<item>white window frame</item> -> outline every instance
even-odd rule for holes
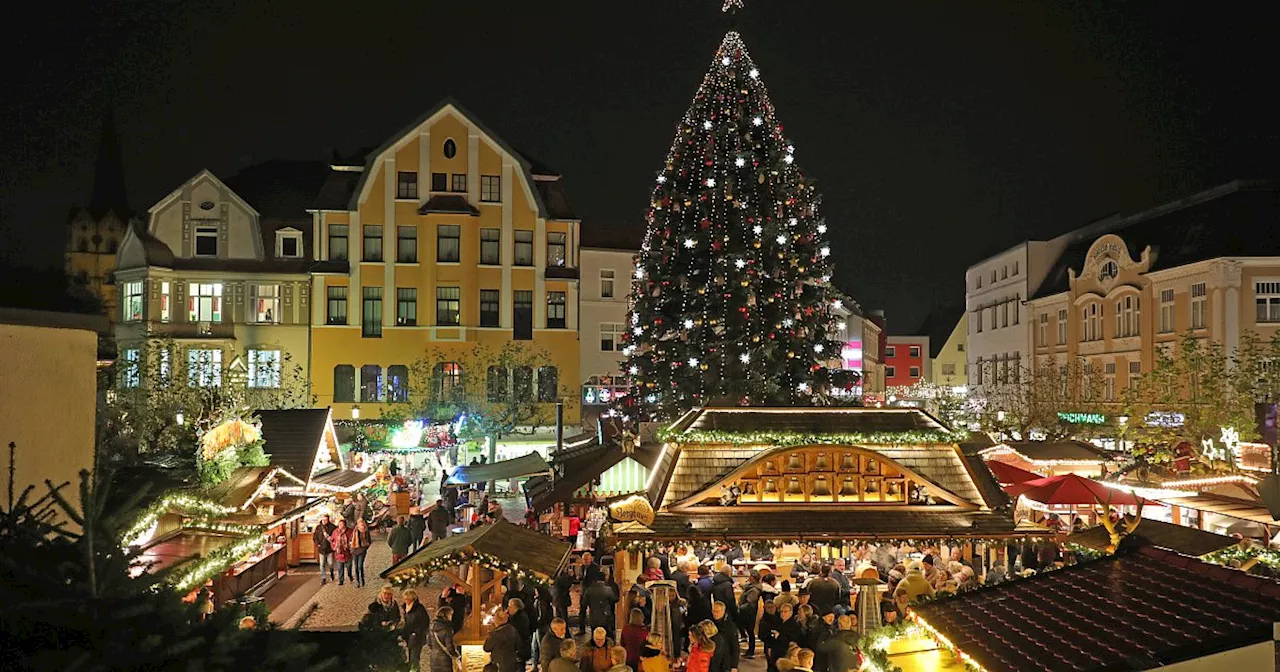
[[[141,371],[141,350],[138,348],[128,348],[123,350],[121,360],[123,364],[120,374],[121,385],[126,388],[138,388],[140,385]]]
[[[218,348],[189,348],[187,352],[187,375],[189,387],[220,387],[222,380],[222,367],[223,351]]]
[[[599,324],[600,334],[599,344],[602,352],[617,352],[623,350],[622,337],[625,332],[625,325],[621,323],[611,323],[605,322]],[[610,338],[611,348],[604,348],[606,337]]]
[[[1041,347],[1047,347],[1047,340],[1048,312],[1042,312],[1039,316],[1037,332],[1038,338],[1038,345]]]
[[[222,283],[201,283],[193,282],[189,284],[188,299],[188,312],[189,322],[204,322],[217,323],[222,322],[225,316],[224,295],[224,287]],[[203,299],[209,299],[208,312],[204,310]]]
[[[171,285],[170,281],[161,281],[160,286],[160,322],[167,322],[171,321],[172,305]]]
[[[1068,313],[1068,309],[1060,309],[1058,312],[1057,335],[1057,345],[1065,345],[1067,341],[1067,333]]]
[[[1192,329],[1204,329],[1207,325],[1207,287],[1205,282],[1192,284],[1190,288],[1190,325]]]
[[[270,389],[277,389],[281,387],[282,356],[280,350],[272,349],[250,349],[248,353],[248,373],[247,386],[251,388]]]
[[[1271,324],[1280,323],[1280,278],[1264,278],[1255,280],[1255,318],[1258,324]],[[1265,307],[1262,312],[1256,309]]]
[[[885,355],[886,359],[892,358],[896,358],[896,346],[888,345],[885,349]]]
[[[600,269],[600,297],[603,299],[611,299],[615,298],[615,282],[616,276],[615,269],[610,268],[608,269]]]
[[[916,345],[909,346],[908,356],[912,358],[919,358],[921,355],[921,351],[920,346]]]
[[[909,374],[908,374],[910,378],[916,378],[916,379],[920,378],[920,367],[914,366],[909,366]]]
[[[250,317],[254,323],[263,324],[281,324],[281,287],[277,284],[268,284],[264,285],[254,284],[252,288]],[[272,317],[265,317],[268,313]]]
[[[896,367],[892,365],[885,366],[885,374],[886,378],[891,378],[896,377]]]
[[[1171,333],[1175,331],[1175,294],[1173,288],[1160,290],[1160,323],[1159,325],[1160,333]]]
[[[145,312],[145,293],[143,280],[123,282],[122,293],[122,320],[126,322],[143,321]]]
[[[1140,298],[1135,295],[1127,295],[1117,299],[1115,304],[1116,310],[1116,337],[1129,337],[1139,335],[1140,326]]]
[[[304,257],[303,238],[303,232],[290,226],[276,231],[275,254],[276,258],[289,259],[300,259]],[[293,255],[286,255],[284,252],[284,242],[291,239],[295,241],[297,254]]]
[[[192,243],[192,256],[196,257],[213,258],[218,256],[219,246],[218,242],[219,234],[219,227],[216,225],[201,225],[197,224],[194,228]],[[199,254],[199,239],[212,237],[214,244],[214,254]]]

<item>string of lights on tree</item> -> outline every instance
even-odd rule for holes
[[[813,183],[796,164],[794,146],[785,136],[758,70],[737,32],[728,32],[682,120],[653,190],[645,238],[637,259],[628,329],[623,337],[624,369],[630,376],[630,388],[619,409],[625,419],[665,419],[714,400],[729,399],[738,404],[805,405],[824,402],[833,390],[845,391],[854,383],[852,374],[829,366],[840,356],[841,344],[832,338],[842,303],[830,282],[832,269],[826,222],[818,215],[819,196]]]
[[[666,441],[681,443],[698,443],[740,445],[766,445],[780,447],[788,447],[808,445],[906,445],[942,444],[960,441],[966,435],[937,430],[917,430],[870,432],[816,433],[769,431],[688,430],[665,437]]]

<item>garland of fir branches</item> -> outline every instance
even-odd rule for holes
[[[912,445],[953,443],[963,439],[961,435],[943,430],[917,430],[869,432],[812,433],[776,431],[687,430],[682,432],[672,432],[661,438],[665,441],[680,443],[700,443],[742,445],[768,445],[780,447],[790,447],[808,445]]]

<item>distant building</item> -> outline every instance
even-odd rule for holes
[[[622,337],[627,328],[626,320],[630,304],[629,300],[637,253],[640,246],[639,236],[626,229],[584,226],[582,232],[580,306],[579,337],[582,404],[599,410],[626,391],[625,372],[620,369],[622,354]]]
[[[101,299],[108,315],[114,318],[116,293],[112,278],[118,249],[130,224],[133,212],[129,206],[119,145],[112,111],[108,108],[102,123],[92,191],[88,206],[71,208],[67,221],[67,237],[64,256],[64,268],[68,278],[74,283]]]
[[[931,335],[930,342],[933,376],[932,380],[935,384],[956,387],[968,386],[967,340],[968,334],[968,314],[960,307],[958,320],[954,322],[949,334],[942,337]],[[940,328],[946,323],[939,323]]]
[[[837,309],[833,311],[839,321],[839,329],[832,337],[843,344],[839,364],[841,369],[858,372],[859,381],[853,395],[865,398],[869,395],[876,399],[885,389],[884,369],[880,359],[881,326],[867,316],[855,301],[847,300]]]

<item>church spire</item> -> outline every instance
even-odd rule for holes
[[[95,170],[93,189],[90,200],[89,207],[94,217],[100,217],[110,210],[115,210],[119,217],[127,218],[130,214],[120,149],[116,131],[113,109],[109,105],[104,112]]]

